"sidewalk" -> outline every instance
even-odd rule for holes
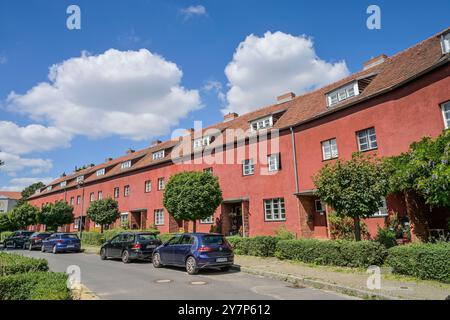
[[[322,266],[312,266],[299,262],[278,260],[277,258],[265,258],[237,255],[235,258],[235,264],[240,266],[241,271],[253,274],[284,280],[306,286],[327,289],[364,298],[381,299],[410,299],[415,300],[420,299],[443,300],[450,295],[450,284],[445,284],[434,281],[422,281],[402,276],[385,273],[385,270],[382,271],[381,290],[369,290],[366,284],[367,280],[370,275],[363,270],[338,267]]]

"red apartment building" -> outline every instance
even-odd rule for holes
[[[75,223],[66,227],[67,231],[78,231],[82,219],[86,231],[98,227],[86,219],[86,211],[91,201],[112,196],[117,200],[122,214],[115,226],[126,225],[131,228],[147,228],[154,226],[164,232],[178,232],[181,228],[192,230],[192,225],[174,220],[164,208],[162,202],[164,185],[171,175],[181,171],[198,170],[209,170],[219,178],[224,200],[212,218],[197,222],[197,231],[208,231],[216,224],[224,234],[240,232],[247,236],[274,234],[281,225],[301,237],[329,238],[330,234],[328,220],[328,211],[314,195],[314,186],[312,178],[323,165],[337,159],[349,159],[354,152],[360,151],[381,156],[397,155],[408,150],[410,144],[426,136],[436,137],[450,125],[450,27],[443,31],[391,57],[381,55],[366,62],[363,70],[330,85],[298,97],[291,92],[279,97],[276,104],[243,115],[231,114],[225,116],[223,122],[201,130],[189,130],[184,137],[163,142],[157,141],[148,148],[138,151],[129,150],[126,155],[59,178],[28,199],[34,205],[41,208],[44,204],[64,200],[74,205]],[[373,217],[365,220],[371,234],[375,234],[377,225],[383,226],[386,216],[393,211],[406,216],[405,206],[401,199],[389,195],[385,206]],[[218,158],[233,159],[232,163],[196,163],[195,159],[207,151]],[[434,222],[437,226],[450,216],[448,210],[441,210],[438,219]],[[262,154],[257,160],[249,156],[255,148]],[[180,151],[187,145],[194,148],[192,152]],[[240,130],[239,134],[227,137],[232,130]],[[186,160],[173,163],[173,159]],[[280,143],[272,145],[276,138]]]

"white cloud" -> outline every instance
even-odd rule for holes
[[[290,91],[300,94],[333,82],[348,75],[349,71],[345,62],[330,63],[320,59],[316,54],[312,40],[304,36],[295,36],[279,32],[266,32],[262,38],[252,34],[239,44],[233,56],[233,60],[226,66],[225,73],[228,79],[230,88],[227,94],[228,106],[221,112],[226,113],[231,112],[244,113],[262,107],[275,101],[276,97]]]
[[[207,13],[207,11],[205,7],[201,5],[198,5],[194,6],[190,6],[186,8],[180,9],[181,14],[183,14],[186,20],[194,16],[199,16],[206,15]]]
[[[4,165],[0,167],[0,172],[5,172],[11,176],[15,176],[17,172],[24,170],[29,170],[33,175],[38,174],[44,173],[50,171],[53,166],[52,161],[48,159],[32,158],[23,158],[17,155],[0,151],[0,160],[4,161]]]
[[[46,127],[34,124],[23,127],[19,127],[15,123],[7,121],[0,121],[0,150],[10,153],[17,154],[23,154],[38,151],[46,151],[54,149],[58,147],[68,147],[71,136],[70,134],[66,133],[55,127]]]
[[[28,178],[16,178],[9,180],[9,182],[7,186],[5,186],[1,187],[1,190],[6,191],[21,191],[27,187],[35,183],[40,182],[47,184],[54,180],[52,177],[32,177]]]
[[[49,82],[39,83],[25,94],[10,93],[7,101],[9,109],[25,113],[35,120],[48,122],[53,126],[69,134],[86,136],[98,138],[114,135],[137,140],[147,139],[168,133],[171,126],[177,124],[180,119],[186,117],[188,113],[201,107],[200,97],[197,90],[187,90],[181,86],[182,71],[175,64],[145,49],[137,51],[120,51],[112,49],[94,57],[84,53],[79,57],[73,58],[52,66],[49,73]]]
[[[202,89],[206,92],[215,92],[213,93],[217,94],[217,98],[222,102],[226,101],[226,97],[224,93],[223,92],[223,88],[222,83],[218,81],[211,80],[206,82]]]

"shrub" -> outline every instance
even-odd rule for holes
[[[354,220],[349,217],[341,217],[333,213],[329,215],[330,231],[332,239],[339,240],[355,240],[354,225]],[[368,231],[367,225],[361,219],[360,223],[361,235],[362,239],[369,240],[370,238],[370,234]]]
[[[276,237],[277,237],[281,240],[292,240],[296,238],[295,234],[292,232],[291,232],[283,225],[284,226],[280,226],[276,231]]]
[[[323,241],[315,239],[302,239],[298,240],[283,240],[278,242],[276,247],[275,256],[281,259],[288,259],[321,265],[330,265],[352,267],[367,267],[371,265],[381,265],[386,257],[387,251],[382,245],[376,242],[366,241],[357,242],[341,240],[336,241],[332,240]]]
[[[387,248],[389,248],[393,247],[397,245],[396,240],[396,235],[395,231],[389,228],[382,228],[378,227],[377,234],[375,240],[376,241],[382,244]]]
[[[386,264],[392,268],[394,273],[412,276],[422,279],[431,279],[440,281],[450,283],[450,243],[443,243],[429,244],[413,244],[402,246],[397,246],[389,249]]]
[[[259,236],[251,238],[244,238],[237,236],[233,236],[231,237],[227,237],[227,239],[233,247],[236,254],[245,255],[260,256],[265,257],[274,256],[275,251],[277,242],[280,240],[278,237],[266,236]]]
[[[0,235],[0,242],[2,242],[8,237],[14,233],[10,231],[3,231],[5,232],[1,232]]]
[[[66,284],[67,279],[67,275],[63,273],[41,272],[33,272],[31,273],[27,273],[4,276],[0,277],[0,300],[71,300],[71,293]]]
[[[236,248],[237,244],[243,239],[241,236],[228,236],[230,237],[226,237],[227,241],[231,244],[233,248]]]
[[[103,234],[93,231],[89,231],[91,232],[84,231],[81,236],[81,238],[82,244],[89,245],[97,246],[102,245],[105,241],[105,234]],[[78,233],[79,238],[80,237],[80,233]]]
[[[163,243],[167,241],[176,234],[172,233],[167,233],[165,234],[160,234],[159,237],[160,239]]]
[[[11,275],[19,273],[23,273],[43,271],[48,271],[48,262],[44,259],[38,259],[25,257],[21,255],[16,254],[0,253],[0,277],[2,276]]]

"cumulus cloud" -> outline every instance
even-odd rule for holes
[[[53,126],[71,135],[82,135],[98,138],[114,135],[137,140],[147,139],[168,133],[171,126],[177,124],[180,119],[186,117],[188,113],[201,107],[199,92],[195,90],[188,90],[181,86],[182,71],[175,64],[145,49],[137,51],[119,51],[111,48],[102,54],[94,56],[84,53],[79,57],[69,59],[50,68],[49,82],[39,83],[24,94],[10,93],[7,100],[9,109],[18,111],[28,115],[36,121],[48,122]]]
[[[24,158],[17,155],[1,151],[0,154],[0,160],[4,161],[4,165],[0,167],[0,172],[4,172],[11,176],[15,176],[17,172],[21,171],[26,169],[30,171],[33,175],[47,172],[51,170],[53,166],[52,161],[48,159],[32,158]]]
[[[32,124],[24,127],[20,127],[13,122],[5,121],[0,121],[0,150],[10,153],[17,154],[23,154],[33,152],[48,151],[60,147],[68,147],[71,135],[55,127],[45,127],[41,125]]]
[[[227,66],[225,71],[230,87],[226,95],[228,105],[221,111],[225,113],[232,112],[243,113],[248,112],[274,102],[277,96],[290,91],[300,94],[333,82],[350,74],[345,62],[327,62],[317,57],[312,39],[305,36],[295,36],[280,32],[266,32],[262,38],[251,34],[237,47],[232,60]]]
[[[223,92],[223,88],[222,83],[218,81],[211,80],[206,82],[202,89],[206,92],[212,92],[216,94],[218,99],[222,102],[226,101],[226,97],[224,93]]]
[[[190,6],[186,8],[180,9],[181,14],[186,18],[184,19],[188,19],[194,16],[199,16],[206,15],[207,13],[207,11],[205,7],[201,5],[197,5],[195,6]]]
[[[16,178],[9,180],[9,182],[7,186],[5,186],[1,187],[1,190],[8,191],[21,191],[25,189],[27,187],[35,183],[40,182],[47,184],[54,180],[52,177],[25,177],[23,178]]]

